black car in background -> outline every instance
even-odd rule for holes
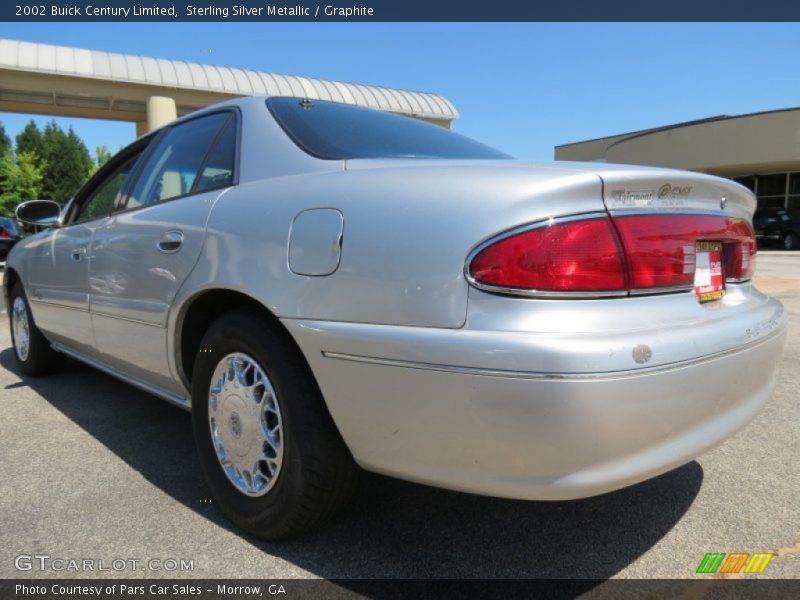
[[[782,208],[761,208],[756,211],[753,218],[753,224],[759,245],[778,244],[784,249],[789,250],[800,249],[800,219],[794,217],[786,210]]]
[[[12,218],[6,217],[0,217],[0,261],[5,261],[8,254],[11,249],[20,238],[15,222]]]

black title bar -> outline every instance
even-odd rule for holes
[[[312,1],[300,0],[290,3],[274,3],[267,0],[144,0],[140,2],[125,0],[54,0],[35,2],[9,0],[0,3],[0,21],[39,22],[342,22],[523,22],[550,21],[736,21],[761,22],[800,21],[800,3],[783,0],[673,0],[666,2],[635,0],[553,0],[546,2],[527,0],[398,0]],[[619,40],[620,43],[642,43],[644,40]]]

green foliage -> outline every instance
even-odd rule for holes
[[[41,132],[35,122],[31,119],[25,127],[16,137],[16,150],[18,153],[23,152],[28,152],[33,153],[40,157],[43,157],[43,140]]]
[[[16,148],[12,152],[10,142],[0,124],[0,152],[2,156],[0,167],[0,211],[8,211],[9,204],[25,199],[38,198],[51,199],[63,204],[71,197],[97,168],[100,160],[108,160],[110,154],[104,145],[97,149],[98,164],[94,161],[84,143],[71,128],[65,132],[54,120],[47,123],[42,131],[32,119],[16,137]],[[3,153],[4,139],[8,143]]]
[[[11,149],[11,141],[6,132],[4,127],[0,122],[0,155]]]
[[[44,180],[42,186],[42,196],[60,203],[66,202],[79,188],[92,172],[93,163],[88,150],[71,128],[66,133],[52,120],[45,126],[42,136],[42,158],[46,164]]]
[[[112,158],[112,154],[106,145],[102,145],[95,148],[95,155],[93,172],[96,171]]]
[[[8,149],[0,155],[0,215],[12,215],[17,204],[24,200],[40,198],[41,188],[46,166],[31,152],[25,152],[13,153]]]
[[[8,137],[2,124],[0,124],[0,157],[4,157],[6,153],[11,152],[11,141]],[[4,170],[0,169],[0,190],[2,190],[3,184],[7,178]]]
[[[0,152],[0,214],[5,215],[9,215],[13,210],[15,190],[11,189],[16,175],[16,163],[11,152],[7,150]]]

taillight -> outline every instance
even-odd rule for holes
[[[469,274],[474,283],[485,286],[547,292],[599,292],[622,291],[626,289],[625,273],[621,251],[616,234],[608,218],[601,217],[544,225],[506,237],[479,250],[469,264]]]
[[[756,240],[754,230],[750,223],[739,219],[728,219],[729,238],[736,241],[725,245],[725,272],[728,279],[736,281],[748,280],[754,276],[756,265]]]
[[[613,218],[626,252],[630,274],[631,291],[646,291],[656,288],[693,287],[695,268],[695,245],[698,240],[717,241],[722,242],[725,262],[724,276],[730,280],[742,280],[751,277],[755,268],[755,237],[751,226],[744,220],[714,215],[647,214],[619,216]]]
[[[13,235],[5,228],[0,227],[0,238],[4,238],[8,239],[13,238]]]
[[[489,242],[478,248],[468,265],[468,275],[473,284],[484,289],[541,295],[586,296],[621,295],[629,293],[649,293],[664,289],[689,289],[694,284],[696,241],[719,241],[723,244],[725,278],[731,281],[743,281],[754,274],[756,249],[754,232],[748,221],[716,215],[638,214],[610,217],[594,215],[562,221],[548,221]]]

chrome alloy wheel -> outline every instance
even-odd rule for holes
[[[21,296],[17,296],[14,300],[11,313],[14,347],[20,361],[24,361],[28,358],[30,347],[30,340],[29,321],[26,304],[24,300]]]
[[[208,400],[209,426],[216,455],[228,479],[241,492],[252,497],[264,496],[274,485],[280,472],[283,456],[283,432],[281,415],[274,390],[268,377],[254,358],[242,353],[233,353],[224,357],[218,364],[211,378]]]

